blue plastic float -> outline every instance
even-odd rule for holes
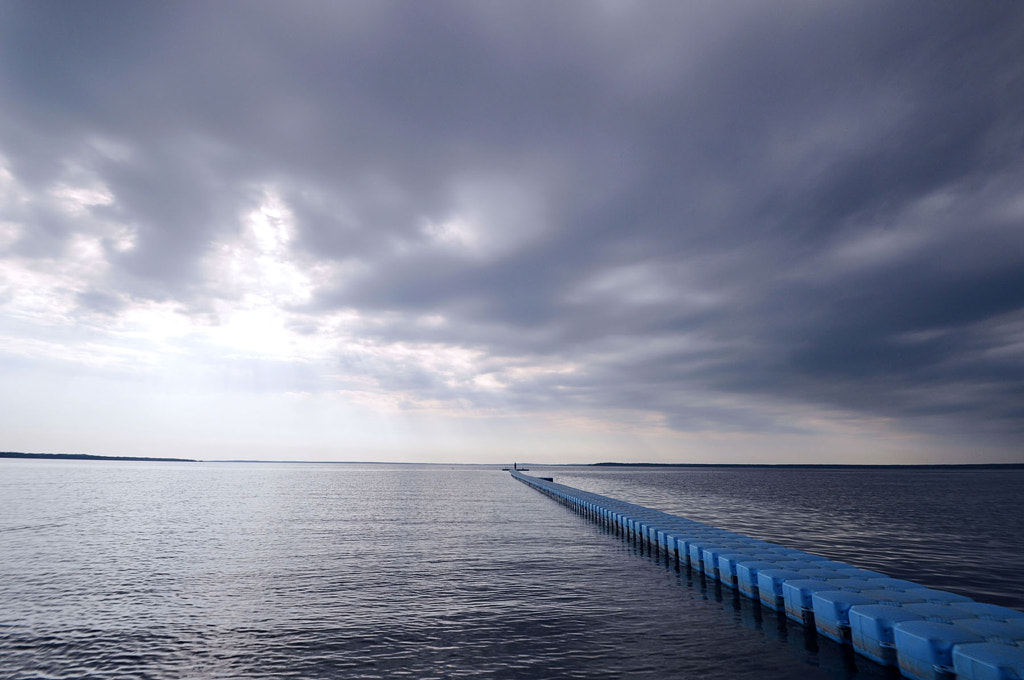
[[[1024,647],[995,643],[958,644],[954,649],[952,655],[954,675],[959,678],[970,678],[974,680],[1013,680],[1024,677]]]

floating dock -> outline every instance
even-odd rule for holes
[[[549,478],[532,477],[513,469],[512,476],[619,535],[674,559],[678,566],[692,569],[738,592],[839,643],[851,646],[857,653],[881,665],[898,668],[903,676],[917,680],[1018,680],[1024,677],[1024,612],[971,600],[965,596],[928,588],[918,584],[728,531],[645,507],[555,483]]]

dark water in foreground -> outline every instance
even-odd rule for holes
[[[0,678],[782,678],[884,678],[881,670],[802,630],[631,547],[500,471],[475,467],[196,464],[47,461],[0,461]],[[786,477],[742,477],[748,471],[640,472],[576,469],[551,470],[557,481],[671,510],[809,550],[828,543],[829,554],[860,564],[898,531],[876,521],[878,514],[837,502],[833,492],[802,492],[754,511],[750,497],[769,499],[793,487]],[[909,556],[940,575],[968,568],[989,575],[993,555],[1009,550],[1019,573],[1023,555],[1018,473],[979,480],[988,502],[964,505],[959,485],[899,481],[905,495],[927,490],[912,525],[916,540]],[[1020,602],[1021,587],[988,589]],[[926,560],[929,540],[949,557]],[[972,541],[975,549],[950,554],[943,549]],[[907,521],[903,503],[895,508],[890,521]],[[765,531],[793,532],[790,541]],[[811,481],[832,489],[831,477]]]

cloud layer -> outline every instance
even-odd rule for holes
[[[450,441],[476,442],[473,421],[496,419],[505,442],[532,447],[542,431],[615,440],[602,454],[630,457],[617,436],[660,438],[658,457],[684,460],[697,439],[733,438],[742,459],[783,459],[778,442],[828,435],[830,441],[917,442],[914,459],[1018,460],[1024,435],[1024,10],[1018,3],[945,3],[923,8],[884,2],[711,4],[646,2],[478,3],[11,3],[0,8],[0,351],[11,375],[38,376],[50,386],[77,376],[174,396],[319,399],[320,413],[356,408],[450,423]],[[317,445],[344,447],[361,440],[336,432]],[[39,417],[34,433],[54,428],[31,400],[22,409]],[[212,425],[201,437],[231,438]]]

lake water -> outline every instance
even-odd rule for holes
[[[248,678],[882,678],[884,671],[720,588],[629,545],[493,467],[31,461],[0,460],[0,678]],[[1023,473],[957,472],[549,468],[556,481],[632,501],[998,603],[1021,607],[1024,528],[1019,497]]]

